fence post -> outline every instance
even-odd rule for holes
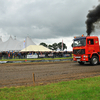
[[[35,74],[33,72],[33,86],[35,86]]]

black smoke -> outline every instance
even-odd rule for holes
[[[90,10],[87,16],[87,19],[85,23],[86,23],[87,31],[86,29],[87,35],[89,35],[94,31],[95,31],[96,26],[95,26],[98,22],[99,24],[100,18],[100,4],[92,10]]]

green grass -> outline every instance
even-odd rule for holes
[[[0,59],[0,61],[19,61],[32,60],[50,60],[63,59],[71,59],[73,57],[63,57],[61,58],[40,58],[28,59]]]
[[[6,88],[8,87],[2,88],[0,90],[0,100],[100,100],[100,77],[95,77],[93,78],[87,78],[78,80],[74,80],[65,82],[54,83],[42,86],[38,86],[32,87],[34,86],[24,87],[25,86],[21,87],[16,87]]]

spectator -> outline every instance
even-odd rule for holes
[[[2,53],[0,53],[0,59],[2,59]]]
[[[18,56],[20,60],[21,57],[21,53],[19,51]]]
[[[10,51],[8,54],[8,59],[10,59]]]
[[[31,51],[30,53],[29,51],[29,55],[32,55]]]
[[[36,51],[34,55],[37,55]]]
[[[15,57],[15,53],[16,52],[12,51],[12,56],[14,60]]]

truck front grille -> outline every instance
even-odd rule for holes
[[[85,49],[76,49],[78,50],[73,50],[73,54],[85,54]]]

